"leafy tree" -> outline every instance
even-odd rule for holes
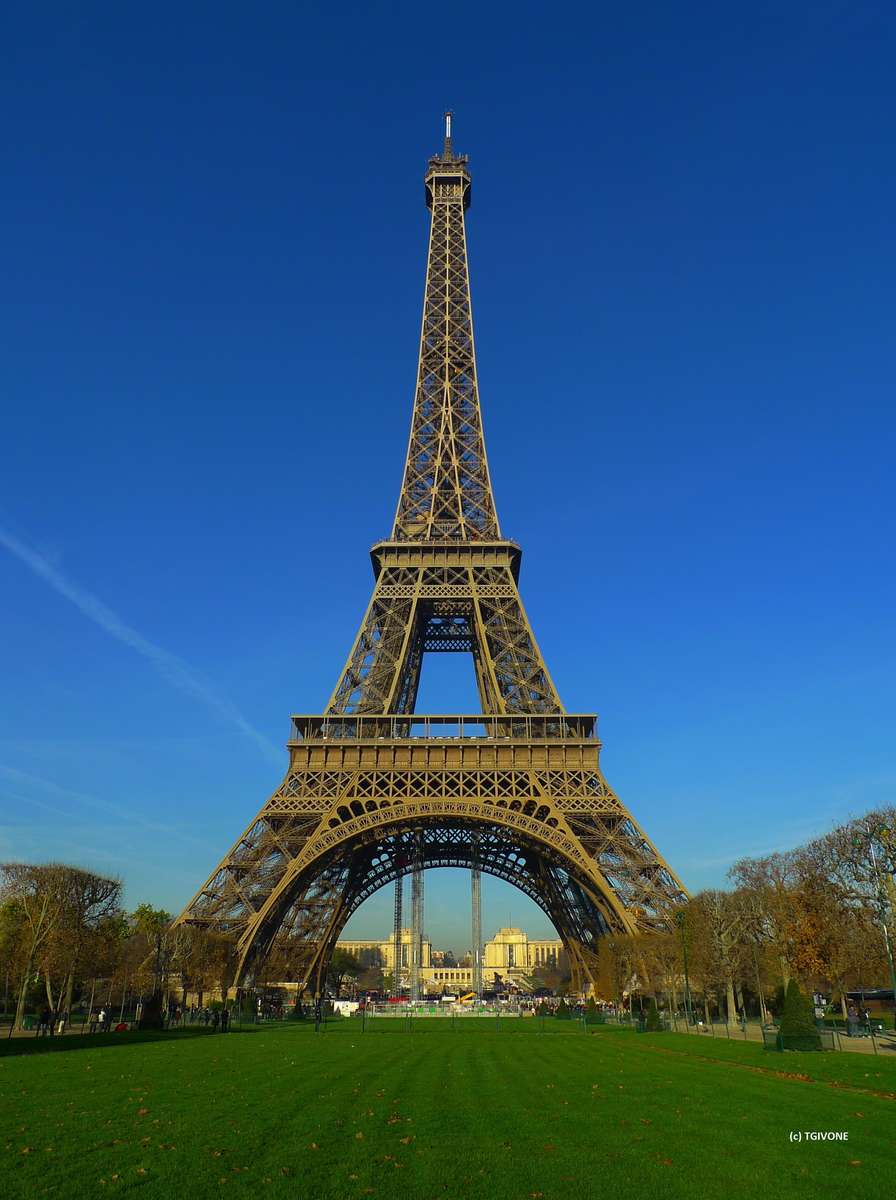
[[[570,1019],[572,1015],[571,1011],[565,1000],[566,999],[561,999],[556,1011],[555,1016],[560,1019]]]
[[[635,980],[638,955],[638,939],[630,935],[613,935],[604,939],[602,948],[606,954],[611,993],[618,1008],[622,1008],[623,996],[627,990],[630,994]]]
[[[381,966],[369,966],[361,970],[357,980],[358,988],[362,991],[368,991],[383,992],[385,984],[385,976]]]
[[[153,909],[151,905],[145,903],[138,906],[131,915],[134,937],[131,948],[137,951],[137,961],[140,968],[150,970],[152,981],[150,997],[144,1002],[139,1024],[141,1029],[155,1029],[163,1026],[165,1006],[162,981],[166,981],[175,943],[170,930],[171,914],[161,909]]]
[[[555,993],[559,992],[565,980],[559,967],[549,964],[535,966],[531,973],[531,978],[535,988],[546,988]]]
[[[120,904],[122,885],[120,879],[104,877],[82,869],[67,867],[62,878],[62,910],[50,941],[50,948],[62,974],[59,991],[59,1006],[63,1012],[71,1012],[74,987],[90,950],[95,955],[99,949],[95,935],[104,933],[116,935],[112,924],[121,916]],[[49,986],[49,967],[45,971]]]
[[[336,947],[331,958],[327,974],[328,981],[337,995],[350,983],[357,980],[361,972],[361,968],[357,956],[346,950]]]

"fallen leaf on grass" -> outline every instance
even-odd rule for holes
[[[649,1119],[642,1118],[639,1122],[643,1125],[649,1125],[653,1122]]]
[[[400,1123],[401,1119],[400,1115],[393,1115],[388,1118],[387,1123],[389,1125]]]
[[[543,1146],[544,1151],[549,1153],[554,1151],[556,1148],[555,1144],[549,1143]]]
[[[312,1142],[309,1146],[308,1148],[311,1150],[315,1151],[319,1150],[319,1147],[317,1143]]]
[[[414,1138],[412,1134],[405,1137],[400,1139],[399,1138],[400,1143],[404,1145],[408,1145],[413,1142]]]
[[[355,1136],[355,1140],[364,1140],[364,1135],[362,1131],[357,1131],[354,1136]]]
[[[862,1160],[850,1160],[850,1164],[849,1165],[853,1166],[857,1166],[861,1165]]]

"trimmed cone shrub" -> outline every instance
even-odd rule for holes
[[[161,990],[155,992],[144,1002],[138,1026],[139,1030],[158,1030],[164,1028],[163,996]]]
[[[796,980],[791,978],[785,996],[779,1030],[782,1048],[786,1050],[821,1050],[821,1042],[816,1025],[810,998],[802,993]]]
[[[663,1027],[655,998],[651,998],[645,1022],[645,1027],[648,1032],[654,1032],[661,1031]]]
[[[570,1009],[565,1000],[561,999],[555,1014],[557,1018],[564,1019],[570,1019],[572,1014]]]

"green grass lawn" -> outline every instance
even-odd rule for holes
[[[215,1035],[82,1039],[58,1039],[53,1052],[6,1054],[0,1060],[0,1194],[4,1200],[34,1196],[106,1197],[125,1192],[146,1197],[250,1196],[440,1200],[593,1197],[813,1197],[849,1194],[875,1198],[890,1194],[896,1174],[896,1060],[845,1054],[772,1054],[754,1045],[669,1034],[643,1035],[606,1026],[586,1033],[550,1020],[543,1035],[523,1021],[502,1021],[500,1031],[476,1021],[416,1021],[411,1034],[386,1017],[363,1033],[355,1020],[333,1024],[320,1034],[300,1025]],[[849,1142],[790,1142],[791,1130],[848,1131]]]

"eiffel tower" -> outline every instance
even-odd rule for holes
[[[472,189],[467,157],[452,150],[451,115],[447,113],[443,150],[428,161],[424,190],[431,221],[417,381],[404,475],[391,536],[371,549],[374,590],[350,654],[323,714],[292,716],[286,777],[176,920],[223,937],[233,946],[233,983],[248,983],[274,949],[285,953],[300,991],[320,995],[334,945],[347,920],[373,892],[412,873],[439,866],[464,867],[510,881],[542,907],[565,944],[577,990],[594,984],[602,935],[667,930],[672,909],[688,898],[685,889],[601,774],[595,715],[566,713],[538,646],[518,592],[521,547],[501,534],[486,458],[478,393],[465,228]],[[478,715],[416,715],[415,706],[424,653],[471,653],[482,710]]]

